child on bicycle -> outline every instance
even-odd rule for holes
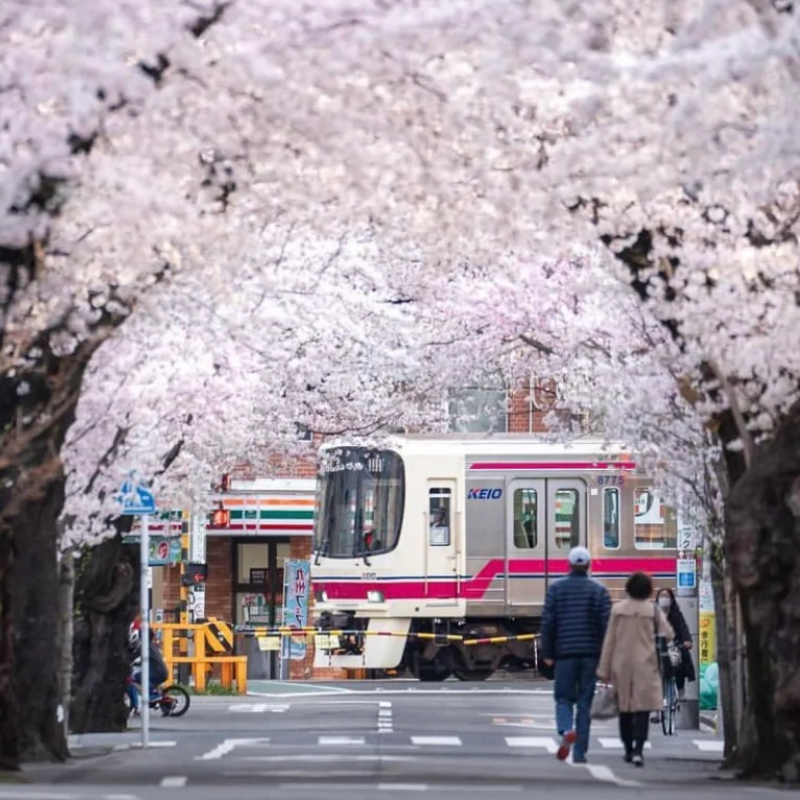
[[[168,671],[165,660],[156,642],[155,630],[149,628],[149,668],[150,700],[157,696],[158,687],[168,679]],[[131,644],[135,649],[135,658],[132,671],[133,684],[128,685],[128,694],[131,700],[131,706],[135,714],[139,712],[139,693],[135,687],[141,685],[141,650],[139,646],[140,638],[138,631],[131,634]]]

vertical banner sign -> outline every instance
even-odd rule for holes
[[[288,627],[301,628],[307,626],[308,610],[308,597],[310,589],[309,572],[310,562],[302,560],[290,560],[286,559],[284,567],[284,576],[285,586],[283,624]],[[288,652],[290,660],[304,660],[306,653],[305,637],[293,636],[290,640]]]

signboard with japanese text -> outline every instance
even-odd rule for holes
[[[284,602],[283,625],[287,627],[300,628],[307,626],[310,583],[309,574],[310,562],[303,560],[294,560],[286,559],[284,563]],[[292,636],[290,640],[288,651],[290,660],[304,660],[306,653],[306,642],[303,636]]]
[[[149,566],[154,567],[181,563],[182,550],[180,537],[151,536],[148,541],[149,551]],[[123,538],[123,544],[135,544],[139,543],[139,536],[128,535]]]

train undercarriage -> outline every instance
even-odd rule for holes
[[[395,664],[381,664],[382,668],[388,670],[406,671],[419,680],[425,682],[443,681],[452,676],[462,681],[484,681],[497,671],[520,672],[536,669],[537,657],[535,637],[539,630],[540,620],[531,618],[501,618],[445,619],[412,619],[400,661]],[[323,630],[347,631],[338,636],[339,647],[332,651],[331,655],[358,656],[363,654],[367,645],[369,620],[345,611],[334,615],[326,613],[319,618],[318,625]]]

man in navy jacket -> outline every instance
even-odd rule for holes
[[[547,591],[540,634],[540,654],[546,665],[554,665],[556,717],[558,732],[562,740],[556,756],[565,761],[574,743],[573,763],[585,763],[589,742],[591,705],[594,697],[597,667],[611,611],[611,600],[608,590],[588,576],[591,559],[590,553],[583,547],[574,547],[569,554],[570,572],[568,576],[552,584]]]

